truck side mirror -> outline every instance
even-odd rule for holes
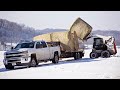
[[[15,48],[11,47],[11,50]]]

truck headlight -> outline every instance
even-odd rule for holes
[[[28,52],[29,51],[24,51],[21,53],[27,54]]]
[[[23,51],[22,54],[23,56],[21,57],[26,58],[28,57],[28,51]]]
[[[4,65],[7,65],[8,63],[6,59],[3,60]]]

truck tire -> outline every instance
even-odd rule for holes
[[[13,67],[11,63],[7,64],[9,65],[5,65],[5,68],[8,69],[14,69],[14,65]]]
[[[97,58],[98,58],[98,54],[95,52],[91,52],[90,54],[90,58],[94,59]]]
[[[29,67],[36,67],[38,64],[35,58],[36,57],[32,57],[30,62],[29,63]]]
[[[54,55],[54,59],[53,57],[52,62],[53,63],[55,64],[59,62],[59,56],[56,52]]]
[[[101,52],[101,56],[102,58],[106,58],[110,57],[110,52],[107,50]]]

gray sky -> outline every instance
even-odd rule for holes
[[[80,17],[81,18],[91,25],[93,28],[93,30],[107,30],[111,29],[111,30],[113,29],[120,30],[120,11],[0,11],[0,18],[2,19],[6,19],[10,21],[16,22],[21,24],[25,24],[26,25],[34,28],[37,29],[54,28],[69,29],[70,27],[76,19],[76,18]]]

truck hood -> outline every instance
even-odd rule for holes
[[[75,22],[74,22],[70,28],[70,31],[71,33],[75,33],[79,39],[83,40],[87,40],[87,38],[90,34],[92,30],[92,27],[86,22],[80,18],[77,18]]]
[[[27,48],[22,49],[24,48],[20,49],[14,49],[6,52],[5,51],[6,55],[11,54],[19,54],[24,52],[28,50]]]

